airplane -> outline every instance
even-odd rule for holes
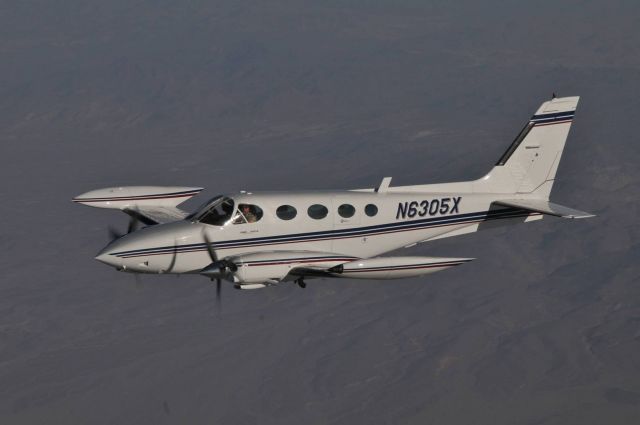
[[[554,97],[540,106],[495,165],[484,177],[471,181],[391,187],[391,177],[385,177],[377,187],[339,191],[253,192],[244,191],[216,196],[191,213],[178,208],[180,204],[201,192],[201,187],[130,186],[94,190],[75,197],[73,202],[94,207],[121,210],[130,216],[129,228],[124,236],[112,231],[113,240],[94,258],[123,272],[144,273],[199,274],[216,281],[218,299],[222,280],[229,281],[238,289],[256,289],[292,282],[305,289],[307,278],[395,279],[425,275],[470,262],[473,258],[446,258],[415,256],[380,256],[392,251],[443,238],[467,234],[501,225],[539,221],[546,215],[567,218],[586,218],[594,215],[549,202],[549,198],[577,105],[580,97],[558,98]],[[138,223],[146,225],[137,231]]]

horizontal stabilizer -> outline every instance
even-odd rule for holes
[[[572,218],[572,219],[593,217],[596,215],[577,210],[564,206],[552,203],[546,200],[536,199],[510,199],[508,200],[503,200],[495,201],[494,203],[505,206],[519,208],[532,211],[555,216],[565,218]]]

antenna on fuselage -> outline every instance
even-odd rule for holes
[[[380,193],[385,193],[389,187],[392,179],[392,177],[384,177],[382,181],[379,186],[375,189],[375,192]]]

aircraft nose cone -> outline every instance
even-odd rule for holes
[[[95,260],[107,265],[114,267],[119,267],[118,261],[118,257],[110,254],[114,251],[108,246],[102,250],[95,256]]]

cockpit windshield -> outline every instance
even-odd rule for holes
[[[196,212],[197,213],[191,218],[202,223],[218,226],[223,226],[231,219],[234,213],[234,202],[231,198],[225,197],[219,197],[213,199],[211,202]]]

